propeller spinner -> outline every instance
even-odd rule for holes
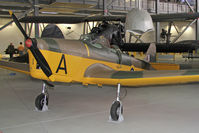
[[[13,19],[13,20],[25,38],[26,39],[25,43],[27,48],[30,49],[31,52],[35,58],[37,62],[41,68],[42,70],[48,78],[52,81],[54,81],[54,79],[52,75],[52,72],[49,66],[49,65],[44,57],[37,46],[37,40],[33,38],[28,37],[28,36],[24,30],[16,17],[13,13],[12,11],[9,11],[10,14]]]

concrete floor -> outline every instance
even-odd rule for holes
[[[33,79],[28,76],[18,73],[15,76],[11,71],[0,69],[0,133],[80,133],[82,132],[87,133],[111,133],[109,132],[120,133],[122,132],[127,133],[198,133],[199,129],[199,84],[174,85],[166,86],[156,86],[132,88],[127,88],[127,96],[123,99],[124,109],[124,116],[125,120],[121,123],[112,123],[108,122],[109,110],[116,93],[114,87],[104,87],[100,88],[93,86],[84,87],[80,85],[56,86],[54,90],[49,90],[50,97],[49,106],[49,111],[45,112],[37,112],[34,108],[34,99],[41,91],[42,82],[38,80]],[[124,88],[122,92],[124,95]]]

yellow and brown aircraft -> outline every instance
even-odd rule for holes
[[[10,13],[14,21],[26,39],[25,44],[28,49],[29,64],[20,63],[8,61],[0,60],[0,67],[28,74],[33,77],[44,81],[41,94],[36,97],[35,101],[35,105],[38,110],[45,110],[48,104],[48,93],[46,85],[52,85],[48,81],[52,82],[77,83],[81,83],[84,85],[89,85],[89,84],[101,86],[104,85],[110,85],[117,86],[117,99],[113,103],[111,107],[110,114],[111,120],[115,121],[119,121],[123,119],[122,115],[123,109],[122,104],[120,100],[120,86],[134,86],[171,84],[178,83],[199,82],[199,69],[193,69],[198,67],[189,65],[185,66],[173,64],[159,63],[150,63],[146,61],[137,59],[129,56],[120,52],[120,50],[108,47],[99,43],[93,43],[89,41],[85,38],[81,40],[67,40],[63,39],[43,38],[32,38],[28,37],[17,19],[11,11]],[[151,44],[148,51],[149,55],[154,52],[154,44]],[[184,69],[186,68],[192,68],[190,69]]]

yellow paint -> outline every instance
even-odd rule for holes
[[[0,68],[7,69],[13,71],[20,72],[21,73],[30,74],[30,72],[17,69],[9,67],[1,66],[0,64]]]
[[[88,67],[94,64],[98,63],[106,65],[115,70],[122,71],[130,71],[132,67],[135,71],[138,71],[143,70],[133,66],[129,66],[123,65],[119,68],[117,63],[113,63],[109,62],[96,60],[92,59],[85,58],[77,56],[70,55],[64,54],[66,60],[67,74],[65,74],[65,71],[63,71],[59,70],[57,74],[56,71],[59,65],[62,55],[62,53],[53,52],[51,51],[41,50],[42,53],[46,59],[53,73],[53,79],[50,79],[58,82],[78,82],[85,83],[85,85],[87,81],[84,81],[84,74]],[[50,80],[46,76],[42,71],[41,69],[36,69],[36,61],[30,51],[29,52],[29,60],[31,65],[30,66],[30,72],[32,77],[45,80]]]
[[[55,77],[56,76],[52,75],[48,77],[50,81],[54,82],[55,81]]]
[[[85,45],[86,49],[87,49],[88,57],[90,56],[90,52],[88,47],[86,43]]]
[[[0,54],[0,59],[2,59],[2,54]]]
[[[53,80],[56,82],[67,82],[65,83],[74,82],[78,82],[84,84],[82,85],[95,84],[99,86],[104,85],[116,85],[119,83],[124,86],[137,86],[152,85],[156,85],[180,83],[194,82],[199,81],[199,75],[193,75],[185,76],[187,75],[168,77],[163,77],[141,78],[122,79],[100,78],[85,78],[84,76],[85,72],[89,66],[94,65],[92,64],[100,63],[110,67],[111,68],[118,71],[129,71],[133,67],[135,71],[141,70],[141,69],[131,66],[122,65],[122,67],[118,69],[118,65],[119,64],[102,61],[75,56],[64,54],[66,61],[67,70],[67,74],[66,75],[64,71],[58,71],[58,73],[56,73],[56,71],[60,62],[62,55],[62,53],[53,52],[51,51],[41,50],[42,53],[45,57],[53,73]],[[41,69],[36,69],[36,62],[31,53],[29,51],[30,57],[30,73],[32,77],[45,80],[49,80],[42,71]],[[151,64],[159,69],[165,69],[165,63],[153,64],[154,63]],[[180,69],[178,65],[166,64],[169,65],[168,70],[176,70]]]
[[[162,63],[150,63],[154,69],[155,68],[157,70],[179,70],[180,68],[180,66],[176,64]]]
[[[102,87],[102,84],[97,84],[98,87]]]
[[[166,77],[162,77],[146,78],[139,78],[123,79],[118,79],[102,78],[86,78],[86,79],[88,82],[88,84],[96,84],[113,85],[117,85],[119,83],[123,86],[142,86],[153,85],[157,85],[174,84],[186,83],[193,82],[199,82],[199,75],[196,75],[192,76],[180,76]]]
[[[12,15],[14,13],[10,10],[9,9],[9,14]]]

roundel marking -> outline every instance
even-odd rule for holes
[[[130,71],[134,71],[134,70],[133,66]]]

